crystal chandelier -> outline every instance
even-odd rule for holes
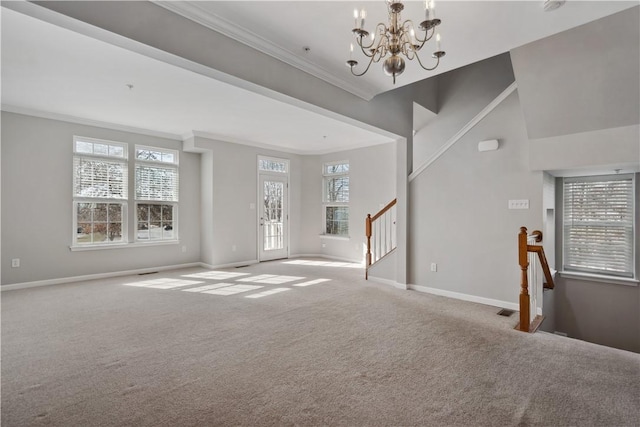
[[[425,20],[420,23],[419,27],[424,33],[422,39],[415,31],[413,21],[407,20],[403,22],[401,18],[401,13],[405,5],[399,0],[387,0],[389,19],[388,26],[383,23],[378,23],[371,34],[364,29],[366,14],[365,10],[354,10],[355,27],[352,31],[362,52],[368,59],[368,63],[364,71],[360,73],[355,72],[354,68],[358,63],[353,57],[354,47],[351,43],[351,57],[347,64],[355,76],[362,76],[368,71],[372,63],[377,63],[384,58],[383,67],[385,73],[393,77],[393,81],[395,85],[396,76],[402,74],[405,68],[405,61],[402,56],[410,60],[416,59],[422,68],[428,71],[434,70],[439,64],[441,57],[445,56],[445,52],[441,50],[440,41],[440,34],[436,32],[436,28],[442,21],[436,18],[434,1],[425,0]],[[425,67],[418,54],[423,47],[435,34],[436,38],[436,48],[432,55],[436,62],[432,67]]]

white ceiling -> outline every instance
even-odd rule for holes
[[[422,70],[417,63],[408,61],[405,72],[397,78],[397,85],[393,85],[392,79],[383,73],[381,63],[374,64],[364,77],[354,77],[345,63],[349,58],[349,44],[355,41],[351,31],[354,26],[353,8],[365,9],[367,13],[365,28],[371,32],[377,22],[388,23],[386,3],[382,0],[372,1],[349,0],[335,1],[201,1],[157,2],[162,6],[256,48],[365,98],[488,58],[531,42],[637,5],[639,1],[567,1],[564,7],[545,13],[542,0],[498,1],[466,1],[436,0],[437,18],[442,20],[439,30],[442,40],[441,49],[447,51],[438,68],[431,72]],[[406,1],[402,19],[412,19],[417,26],[424,18],[424,1]],[[425,46],[426,52],[420,56],[425,65],[431,64],[435,40]],[[360,63],[357,69],[363,70],[366,63],[364,55],[353,55]],[[310,48],[309,52],[303,51],[305,46]]]
[[[139,54],[2,7],[2,101],[3,109],[13,111],[32,111],[155,131],[179,138],[196,131],[228,141],[268,146],[282,150],[306,154],[336,151],[392,141],[390,134],[310,108],[302,108]],[[386,19],[385,2],[323,1],[252,1],[211,1],[159,3],[192,19],[216,29],[365,98],[393,88],[391,80],[376,65],[363,78],[352,77],[344,63],[348,57],[354,6],[366,8],[368,25]],[[568,1],[564,7],[553,12],[542,12],[542,1],[489,2],[481,1],[464,2],[437,0],[437,12],[442,21],[442,47],[447,54],[437,72],[443,72],[499,54],[521,45],[633,6],[639,2],[587,1]],[[409,62],[405,73],[398,78],[397,87],[432,76],[436,73],[423,71]],[[421,2],[408,2],[404,19],[422,17]],[[310,46],[311,52],[305,53],[302,46]]]
[[[322,153],[391,142],[390,137],[255,93],[100,41],[2,7],[2,104],[4,110],[95,121],[152,131],[176,138],[186,137],[193,132],[228,141],[268,147],[303,154]]]

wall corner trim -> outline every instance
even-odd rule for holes
[[[515,303],[493,299],[472,295],[423,286],[422,285],[408,284],[407,289],[451,298],[476,303],[519,311],[519,305]]]
[[[479,123],[492,111],[499,105],[512,93],[517,89],[517,83],[515,81],[502,92],[473,118],[461,129],[455,134],[432,155],[419,167],[409,175],[409,182],[413,181],[418,176],[440,157],[467,133]]]

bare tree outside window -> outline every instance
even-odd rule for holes
[[[270,181],[264,180],[264,187],[263,214],[262,220],[264,231],[263,230],[264,239],[263,246],[264,250],[282,249],[284,246],[284,225],[283,198],[285,189],[283,183],[278,181]]]
[[[349,175],[349,162],[341,162],[337,163],[325,164],[323,169],[324,193],[325,234],[347,236],[349,229],[349,186],[350,182]]]

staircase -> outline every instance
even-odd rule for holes
[[[521,273],[521,289],[519,302],[520,314],[520,323],[514,328],[524,332],[535,332],[538,328],[544,319],[543,315],[538,315],[538,291],[539,287],[538,272],[538,262],[539,262],[545,281],[542,286],[546,289],[553,289],[554,285],[553,276],[550,271],[543,247],[542,245],[536,244],[542,242],[542,231],[535,230],[529,235],[526,227],[521,227],[518,236],[518,256]],[[531,292],[528,291],[531,286]]]
[[[397,199],[394,199],[378,212],[374,215],[368,214],[365,221],[365,234],[367,243],[365,279],[368,279],[368,274],[369,268],[389,254],[397,248],[396,225],[396,207]]]

